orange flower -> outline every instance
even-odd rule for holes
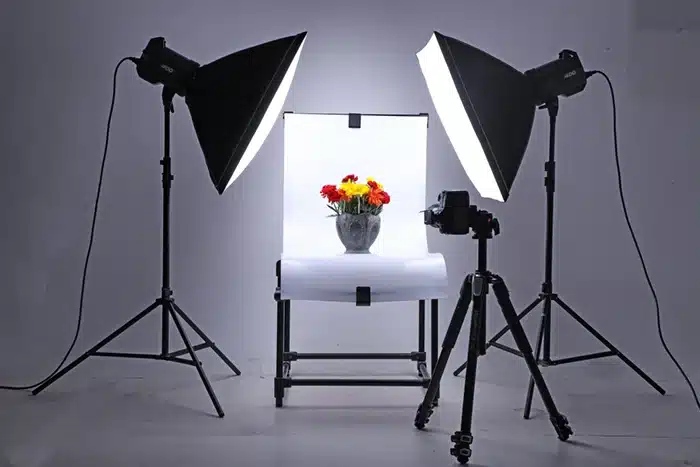
[[[383,191],[376,189],[371,189],[367,196],[367,200],[369,204],[376,206],[380,206],[383,202],[384,197],[383,196]]]

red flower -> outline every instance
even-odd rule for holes
[[[341,197],[342,198],[339,192],[334,192],[336,193],[329,194],[327,199],[328,199],[329,202],[334,203],[341,201]]]
[[[350,175],[346,175],[342,180],[342,183],[352,182],[356,182],[358,181],[358,177],[357,176],[353,174],[348,174]]]
[[[335,185],[324,185],[319,193],[323,196],[322,197],[326,198],[330,195],[337,193],[337,189]]]
[[[383,191],[381,192],[382,200],[382,204],[389,204],[391,200],[390,196],[387,192]]]
[[[378,183],[372,180],[371,180],[367,182],[367,185],[374,190],[380,189],[379,188]]]
[[[321,196],[326,199],[331,203],[335,203],[344,200],[348,200],[349,198],[343,190],[338,190],[335,185],[324,185],[321,190]]]

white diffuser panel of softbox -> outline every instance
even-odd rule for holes
[[[361,115],[360,128],[350,128],[348,114],[305,114],[289,113],[284,115],[284,172],[282,280],[282,298],[355,301],[355,286],[371,286],[373,301],[386,301],[442,297],[446,286],[446,271],[443,256],[428,253],[426,226],[422,222],[426,201],[426,160],[428,115],[399,116],[387,115]],[[369,176],[382,183],[392,199],[382,211],[380,233],[369,254],[346,255],[336,232],[335,219],[320,194],[321,186],[329,184],[340,184],[343,177],[350,174],[357,175],[363,183]]]

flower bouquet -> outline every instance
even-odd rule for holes
[[[346,249],[346,253],[369,253],[369,249],[376,239],[379,233],[381,222],[379,215],[382,211],[384,206],[390,202],[391,198],[380,183],[368,177],[366,183],[358,183],[358,177],[352,174],[343,178],[340,185],[326,185],[322,187],[320,194],[327,202],[328,207],[333,211],[332,217],[336,217],[336,230],[339,237]]]

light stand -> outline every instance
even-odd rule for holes
[[[417,429],[423,429],[433,411],[434,401],[451,352],[455,345],[464,322],[470,303],[474,302],[470,328],[468,353],[460,429],[450,437],[455,446],[450,451],[462,465],[469,461],[472,453],[471,446],[473,442],[472,423],[477,364],[478,357],[486,354],[486,300],[489,286],[492,287],[502,312],[521,354],[524,358],[531,375],[531,380],[536,384],[544,402],[552,424],[559,439],[565,442],[573,432],[566,418],[558,410],[533,355],[531,346],[517,316],[509,297],[507,286],[501,277],[488,271],[487,264],[487,241],[500,232],[498,221],[485,211],[476,211],[476,217],[473,221],[473,238],[478,241],[478,265],[475,272],[465,277],[456,306],[443,342],[440,354],[423,401],[418,409],[414,423]]]
[[[549,140],[549,155],[548,160],[545,164],[545,183],[547,195],[545,270],[545,276],[541,291],[537,298],[516,317],[518,322],[534,309],[542,302],[543,308],[536,344],[535,357],[538,365],[545,367],[577,362],[613,356],[618,357],[657,391],[661,394],[665,394],[665,390],[589,324],[579,315],[554,292],[552,275],[553,259],[553,232],[555,177],[555,143],[556,121],[559,107],[558,98],[554,97],[543,104],[539,108],[546,108],[549,114],[550,129]],[[599,352],[559,359],[551,359],[551,317],[552,303],[555,303],[606,347],[608,351]],[[509,323],[488,341],[486,348],[492,346],[521,357],[526,357],[522,353],[497,341],[511,328],[513,324]],[[531,376],[528,386],[524,411],[524,418],[529,418],[531,409],[535,380]],[[467,377],[471,376],[467,361],[454,371],[454,375],[458,376],[463,370],[467,369]]]
[[[160,360],[195,366],[219,417],[224,417],[224,412],[195,352],[210,347],[215,353],[236,375],[241,375],[240,371],[175,302],[170,285],[170,197],[171,185],[174,178],[171,171],[170,142],[170,114],[174,112],[173,99],[176,91],[164,86],[162,93],[162,101],[164,112],[164,155],[160,163],[163,167],[162,178],[163,195],[162,226],[162,284],[160,296],[149,306],[100,342],[32,391],[35,396],[91,356]],[[105,346],[135,324],[159,308],[161,309],[161,350],[159,354],[139,353],[107,352],[99,351]],[[172,319],[184,344],[184,349],[170,352],[169,344],[170,317]],[[186,323],[204,342],[193,347],[180,319]],[[180,357],[187,354],[189,359]]]
[[[175,302],[170,285],[170,192],[173,179],[170,154],[170,115],[174,112],[173,99],[176,94],[185,98],[211,179],[218,193],[222,194],[245,169],[260,149],[281,110],[291,85],[306,36],[306,31],[237,51],[202,66],[198,63],[167,47],[164,37],[151,37],[140,58],[126,58],[136,64],[137,73],[145,82],[163,86],[162,101],[164,116],[164,155],[161,161],[163,194],[162,283],[160,296],[152,304],[96,345],[33,390],[36,395],[91,356],[162,360],[195,366],[219,417],[223,417],[224,413],[195,352],[209,347],[237,376],[242,373]],[[160,354],[111,352],[100,351],[103,347],[157,308],[161,309],[161,347]],[[171,318],[186,348],[170,352],[169,332]],[[204,342],[193,346],[190,342],[181,320],[189,326]],[[191,358],[180,358],[186,354]]]

